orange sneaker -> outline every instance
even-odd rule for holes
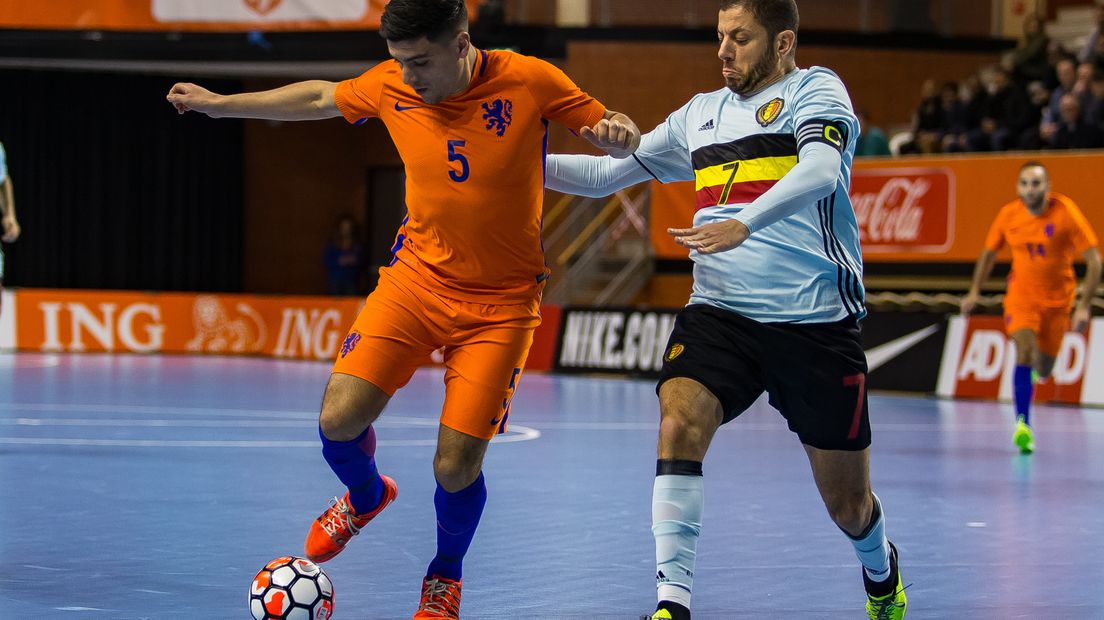
[[[313,562],[320,563],[330,560],[343,550],[348,542],[370,521],[397,498],[397,485],[389,476],[381,475],[384,485],[384,492],[380,503],[372,512],[357,514],[352,513],[348,492],[340,499],[334,497],[331,501],[331,506],[312,523],[305,542],[305,555]]]
[[[413,620],[427,620],[431,619],[440,620],[458,620],[461,597],[461,582],[434,575],[432,578],[424,577],[420,604],[418,609],[413,616]]]

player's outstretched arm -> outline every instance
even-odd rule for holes
[[[562,193],[596,198],[610,195],[620,190],[654,178],[634,159],[615,159],[609,156],[598,157],[586,155],[553,154],[548,157],[546,164],[545,187]]]
[[[1072,317],[1072,324],[1077,331],[1083,333],[1085,332],[1091,319],[1092,303],[1101,280],[1102,270],[1101,254],[1096,247],[1087,249],[1083,254],[1086,264],[1086,272],[1081,293],[1081,297]]]
[[[981,253],[976,263],[973,275],[971,286],[968,293],[960,302],[960,310],[963,315],[968,316],[976,310],[980,296],[981,288],[984,283],[990,276],[996,260],[996,253],[986,247]]]
[[[191,83],[176,83],[166,97],[181,115],[190,110],[203,113],[213,118],[224,117],[289,121],[325,119],[340,116],[335,100],[336,83],[319,80],[313,80],[296,83],[272,90],[231,95],[221,95]]]
[[[605,151],[611,156],[618,159],[624,159],[629,157],[636,151],[640,144],[641,136],[639,128],[628,116],[622,113],[607,110],[605,117],[593,127],[583,127],[580,132],[581,136],[597,147]]]

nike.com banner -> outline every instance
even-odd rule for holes
[[[948,328],[937,389],[937,395],[948,397],[997,398],[1008,401],[1012,396],[1012,380],[1016,357],[1015,344],[1006,336],[1001,316],[981,316],[968,319],[953,317]],[[1060,348],[1050,380],[1037,385],[1035,399],[1039,401],[1075,404],[1104,405],[1104,351],[1104,319],[1095,318],[1087,333],[1067,332]]]
[[[359,30],[378,29],[383,9],[388,0],[85,0],[78,2],[66,0],[49,0],[45,2],[31,2],[27,0],[0,0],[0,28],[148,31],[170,30],[178,31],[323,30]],[[473,19],[481,0],[467,0],[469,16]]]
[[[570,307],[562,310],[560,334],[554,360],[554,370],[564,372],[609,373],[653,377],[658,376],[667,342],[674,325],[677,309],[622,309]]]

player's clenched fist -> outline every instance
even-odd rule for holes
[[[623,159],[632,155],[638,147],[640,142],[640,132],[636,125],[625,114],[615,113],[610,118],[599,121],[593,128],[584,126],[581,130],[580,135],[594,145],[605,151],[611,156],[618,159]]]
[[[214,107],[219,95],[192,83],[177,83],[171,89],[166,98],[180,114],[190,111],[202,112],[215,118]]]

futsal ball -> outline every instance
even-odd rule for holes
[[[285,556],[273,560],[263,567],[253,579],[249,593],[249,605],[252,616],[255,620],[330,620],[334,605],[334,590],[330,578],[319,566],[307,559]]]

